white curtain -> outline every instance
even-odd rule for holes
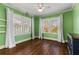
[[[64,43],[64,39],[63,32],[63,15],[60,15],[58,18],[59,24],[58,28],[59,26],[58,35],[58,41]]]
[[[32,17],[31,25],[32,27],[31,31],[32,39],[34,39],[34,18]]]
[[[40,18],[39,21],[39,38],[42,39],[42,18]]]
[[[6,32],[6,40],[5,44],[6,48],[11,48],[16,46],[14,37],[14,33],[13,22],[13,11],[8,8],[6,9],[7,11],[7,19]]]

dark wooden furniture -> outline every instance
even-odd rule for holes
[[[75,55],[79,55],[79,34],[77,34],[71,33],[73,34],[69,34],[68,37],[68,44],[70,52],[70,54]]]

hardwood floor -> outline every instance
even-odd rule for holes
[[[45,40],[35,39],[33,40],[27,41],[16,45],[16,47],[9,49],[1,49],[0,51],[0,55],[68,55],[68,52],[67,45],[62,43],[56,42],[57,41]]]

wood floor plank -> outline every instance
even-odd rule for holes
[[[16,47],[9,49],[1,49],[0,51],[0,55],[68,55],[68,52],[67,45],[65,44],[54,41],[50,40],[47,40],[43,39],[45,40],[35,39],[33,40],[27,41],[16,45]]]

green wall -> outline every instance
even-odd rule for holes
[[[42,34],[44,38],[46,38],[50,40],[50,39],[54,40],[52,39],[57,39],[58,35],[57,34],[49,33],[44,33]]]
[[[73,11],[74,11],[74,33],[75,33],[79,34],[79,3],[75,4]]]
[[[69,33],[73,33],[73,11],[71,11],[63,13],[63,24],[64,36],[65,41],[67,38],[67,34]]]
[[[17,42],[21,40],[25,39],[29,40],[30,37],[31,40],[31,34],[26,34],[22,35],[18,35],[14,37],[16,38],[15,41]]]
[[[5,41],[5,37],[6,33],[4,32],[1,31],[6,31],[6,21],[5,16],[6,10],[4,6],[2,5],[0,5],[0,46],[3,45],[4,45]],[[2,26],[3,25],[5,26]]]
[[[35,16],[34,19],[34,36],[39,36],[39,21],[40,17],[39,16]]]
[[[0,18],[5,19],[5,11],[6,11],[4,6],[2,5],[0,5]]]

